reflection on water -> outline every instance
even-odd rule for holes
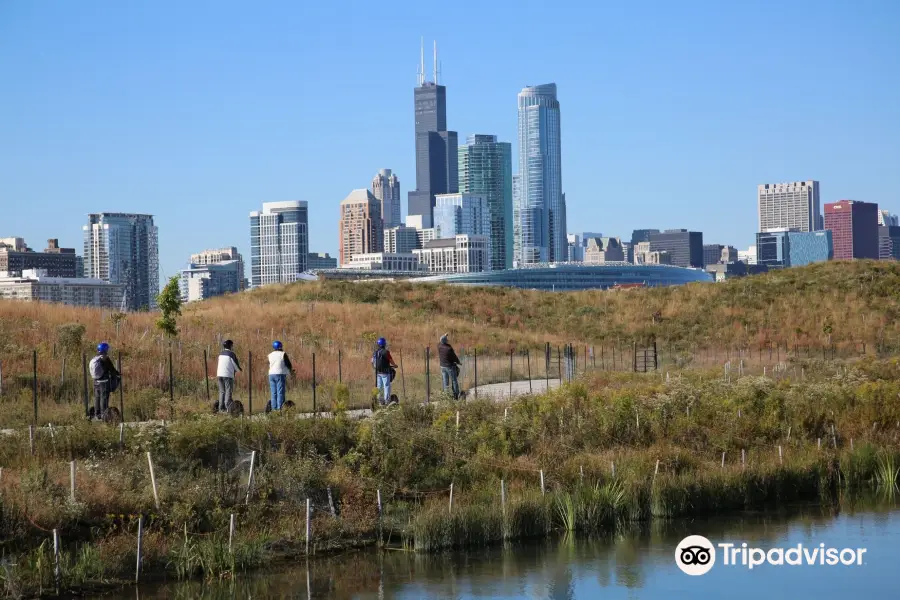
[[[117,598],[166,599],[339,598],[379,599],[388,598],[412,599],[545,598],[555,600],[602,598],[696,599],[712,597],[747,598],[781,597],[831,599],[880,595],[885,598],[900,597],[893,575],[894,553],[900,551],[900,511],[893,509],[846,511],[839,515],[818,508],[785,517],[747,515],[726,519],[686,522],[655,522],[622,535],[602,539],[560,538],[539,543],[517,544],[480,551],[422,555],[399,551],[368,551],[284,567],[276,572],[248,574],[231,583],[176,583],[123,591]],[[826,567],[820,566],[739,568],[716,566],[704,577],[690,577],[680,572],[673,561],[676,543],[689,534],[702,534],[714,542],[743,542],[763,548],[803,545],[868,548],[863,567]]]

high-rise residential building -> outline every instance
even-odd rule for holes
[[[413,253],[430,273],[471,273],[488,271],[492,270],[489,262],[490,246],[490,241],[487,236],[462,234],[448,239],[436,239],[425,244],[424,248],[414,250]]]
[[[492,271],[512,268],[513,242],[513,216],[512,163],[511,144],[506,142],[498,142],[495,135],[472,135],[467,138],[466,145],[460,146],[458,152],[459,182],[459,191],[463,193],[477,194],[485,198],[490,222],[490,250]]]
[[[217,249],[208,249],[196,254],[192,254],[190,260],[191,265],[202,266],[232,262],[236,262],[238,266],[229,268],[236,269],[240,273],[239,284],[239,290],[243,290],[247,288],[247,282],[245,272],[245,267],[243,259],[236,247],[228,247]]]
[[[879,241],[877,220],[878,205],[874,203],[846,200],[825,204],[825,229],[832,230],[833,254],[835,260],[848,259],[879,259]]]
[[[820,211],[819,190],[819,182],[812,180],[795,182],[771,184],[763,184],[758,186],[758,205],[759,227],[758,231],[762,232],[772,229],[795,229],[799,231],[811,231],[823,229]]]
[[[668,252],[671,257],[671,265],[689,268],[703,268],[703,249],[702,232],[691,232],[685,229],[671,229],[656,233],[649,233],[650,251],[661,251]]]
[[[603,264],[609,262],[625,262],[625,254],[620,239],[615,237],[590,237],[584,252],[584,264]]]
[[[372,193],[381,203],[381,210],[385,228],[391,228],[401,225],[401,201],[400,182],[396,175],[392,173],[392,169],[381,169],[372,182]]]
[[[456,131],[447,131],[446,87],[438,84],[438,67],[437,54],[435,45],[435,65],[433,81],[426,81],[424,63],[424,47],[422,57],[418,85],[414,91],[416,166],[416,189],[408,193],[408,215],[422,215],[423,228],[432,227],[432,215],[436,194],[453,193],[458,192],[458,136]]]
[[[350,264],[352,256],[359,254],[373,254],[383,252],[384,244],[384,227],[381,212],[381,204],[368,189],[355,189],[341,202],[340,209],[339,233],[340,237],[339,262],[341,266]]]
[[[900,226],[900,217],[897,215],[892,215],[889,210],[878,210],[878,226]]]
[[[78,306],[88,306],[120,311],[126,309],[125,300],[126,285],[122,284],[114,284],[92,278],[49,277],[46,269],[26,269],[16,276],[6,276],[0,272],[0,299],[49,302]]]
[[[481,235],[489,237],[491,229],[490,213],[484,196],[476,194],[457,193],[455,194],[441,194],[436,196],[436,205],[434,211],[434,227],[439,238],[453,238],[457,235]]]
[[[300,279],[300,275],[306,271],[309,250],[308,225],[308,205],[306,201],[281,201],[263,203],[263,210],[250,212],[251,266],[251,284],[253,288],[276,283],[292,283]]]
[[[422,247],[419,243],[419,233],[421,230],[412,227],[400,226],[384,229],[384,251],[391,253],[411,253],[414,249]]]
[[[83,226],[84,242],[84,276],[111,283],[125,285],[125,300],[124,305],[127,310],[152,310],[156,308],[159,282],[158,231],[152,215],[121,213],[96,213],[88,215],[88,224]]]
[[[514,231],[518,238],[514,245],[518,251],[514,259],[518,266],[548,262],[563,262],[568,258],[565,198],[562,189],[561,162],[560,115],[556,83],[524,88],[518,95],[518,142],[519,148],[518,185],[519,189],[514,210],[517,221]]]
[[[336,257],[331,257],[329,253],[308,253],[308,271],[328,269],[334,269],[338,266]]]
[[[704,262],[704,266],[713,264],[733,262],[737,259],[737,250],[733,247],[720,244],[709,244],[703,246]]]
[[[193,263],[187,268],[181,271],[181,278],[179,282],[179,290],[183,302],[195,302],[226,294],[239,292],[244,279],[243,264],[236,260],[225,260],[203,264]]]
[[[879,258],[882,260],[900,260],[900,226],[890,225],[892,226],[881,226],[878,228],[879,236]]]
[[[71,278],[84,277],[83,271],[78,271],[78,258],[75,253],[75,249],[65,248],[60,248],[57,239],[49,239],[47,248],[42,252],[36,252],[27,246],[23,238],[0,239],[0,273],[5,273],[9,276],[21,276],[24,270],[38,269],[44,271],[48,277]]]

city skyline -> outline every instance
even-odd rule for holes
[[[310,202],[310,249],[337,254],[332,215],[347,189],[365,186],[379,167],[390,166],[409,191],[413,186],[415,157],[409,107],[421,36],[439,39],[444,62],[439,82],[450,87],[449,127],[461,135],[485,131],[511,142],[516,139],[513,95],[530,81],[556,81],[565,110],[563,166],[570,231],[588,226],[625,239],[634,227],[683,227],[704,232],[704,241],[746,247],[754,242],[752,189],[767,181],[821,180],[821,204],[851,197],[897,212],[900,184],[887,174],[900,159],[897,143],[898,115],[890,104],[898,85],[880,76],[897,66],[888,24],[896,21],[897,7],[886,3],[864,15],[848,7],[778,6],[775,20],[738,5],[714,16],[695,7],[661,7],[649,22],[636,8],[622,7],[604,21],[613,33],[585,52],[567,40],[539,56],[517,61],[505,11],[491,6],[479,15],[483,26],[497,26],[497,36],[422,30],[436,8],[387,24],[385,43],[373,49],[357,40],[332,41],[318,34],[303,42],[328,58],[296,70],[301,47],[272,33],[291,22],[297,11],[286,6],[248,17],[225,8],[213,12],[190,6],[181,14],[186,29],[173,32],[166,8],[121,6],[109,11],[17,5],[10,9],[3,43],[15,52],[0,53],[0,65],[17,84],[0,102],[5,113],[17,116],[2,125],[9,143],[0,152],[0,192],[11,200],[1,233],[37,240],[58,236],[62,247],[79,247],[78,228],[86,213],[101,209],[155,214],[160,233],[161,275],[174,275],[199,248],[236,244],[246,257],[250,248],[242,215],[262,202],[287,197]],[[831,93],[797,102],[767,103],[743,94],[748,81],[776,81],[811,71]],[[339,64],[354,55],[357,67],[382,73],[368,85],[365,109],[354,109]],[[584,20],[565,8],[539,17],[520,15],[519,27],[551,24],[577,29]],[[790,32],[796,19],[845,41],[842,46],[793,39]],[[374,135],[370,143],[345,144],[344,137],[375,122],[397,135]],[[343,15],[327,7],[311,7],[323,23],[365,24],[361,16]],[[761,48],[755,43],[760,25],[778,32],[778,47]],[[243,34],[238,44],[228,44],[197,27],[208,19],[211,30]],[[247,57],[226,72],[214,69],[208,56]],[[677,25],[700,17],[709,34],[698,38]],[[782,132],[803,132],[803,145],[774,143]],[[602,77],[584,77],[587,65],[601,65]],[[194,86],[181,73],[206,73]],[[117,59],[97,64],[97,54]],[[314,83],[319,93],[304,93]]]

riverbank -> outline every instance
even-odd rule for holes
[[[669,382],[657,375],[598,373],[546,394],[525,397],[510,403],[479,401],[402,406],[359,421],[338,412],[333,418],[297,419],[279,415],[251,421],[198,415],[162,427],[126,428],[121,444],[119,429],[82,423],[40,438],[32,455],[28,437],[14,436],[0,446],[0,547],[4,557],[0,586],[7,598],[56,589],[51,531],[56,529],[62,541],[61,588],[134,578],[139,517],[142,524],[142,576],[227,578],[281,558],[306,554],[306,506],[310,506],[309,554],[319,555],[377,543],[425,552],[452,547],[468,547],[570,531],[609,532],[625,523],[772,509],[796,502],[832,503],[841,491],[892,490],[900,463],[900,360],[866,360],[850,364],[810,362],[799,365],[799,378],[784,370],[777,378],[749,376],[724,379],[720,371],[671,372]],[[75,492],[72,500],[71,461],[75,461]]]

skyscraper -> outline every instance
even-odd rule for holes
[[[896,215],[892,215],[889,210],[878,210],[878,226],[900,226],[900,218]]]
[[[291,283],[297,280],[299,275],[306,271],[309,251],[308,234],[308,206],[306,201],[283,201],[263,203],[263,211],[250,212],[251,264],[251,287],[255,288],[264,285],[276,283]]]
[[[155,309],[159,285],[158,229],[154,224],[153,215],[119,213],[90,213],[88,225],[83,226],[84,244],[84,276],[125,286],[125,308],[129,310]]]
[[[458,137],[456,132],[447,130],[446,101],[446,87],[438,84],[438,68],[437,53],[435,44],[434,69],[433,81],[426,81],[424,69],[424,47],[422,54],[418,85],[414,91],[416,166],[416,190],[409,192],[408,199],[408,215],[421,215],[423,228],[430,228],[432,224],[432,215],[436,194],[458,192]]]
[[[339,262],[341,266],[350,264],[352,255],[379,253],[384,251],[384,227],[381,212],[381,204],[372,193],[365,189],[355,189],[341,203],[340,208],[341,214],[339,223],[340,237]]]
[[[472,135],[467,138],[466,145],[460,146],[458,152],[459,180],[459,191],[463,193],[476,194],[485,198],[490,222],[489,238],[490,242],[491,270],[499,270],[512,268],[513,238],[513,217],[511,143],[498,142],[495,135]]]
[[[878,205],[874,203],[846,200],[842,200],[838,202],[825,204],[825,228],[832,231],[833,253],[833,258],[837,260],[846,259],[879,259]]]
[[[765,230],[786,228],[801,231],[813,231],[822,229],[822,218],[820,213],[819,190],[819,182],[812,180],[796,182],[758,185],[758,196],[759,232],[765,232]]]
[[[244,264],[243,259],[236,247],[228,247],[217,249],[209,249],[199,253],[191,255],[190,264],[195,265],[202,266],[233,261],[237,262],[237,269],[240,274],[239,289],[242,290],[246,289],[247,283],[245,276]]]
[[[372,193],[381,203],[381,210],[384,222],[384,227],[387,229],[401,225],[401,209],[400,182],[396,175],[393,174],[391,169],[381,169],[372,182]]]
[[[565,218],[565,198],[562,192],[561,172],[560,110],[555,83],[541,85],[524,88],[518,95],[519,192],[517,202],[519,240],[516,244],[519,253],[514,259],[521,265],[545,262],[565,261],[567,257],[567,232]]]

